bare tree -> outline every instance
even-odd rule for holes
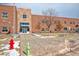
[[[58,32],[61,31],[61,30],[63,27],[60,21],[58,19],[56,23],[56,28]]]
[[[45,16],[44,20],[41,21],[46,24],[48,28],[48,31],[51,32],[50,28],[53,22],[52,23],[53,20],[57,14],[56,10],[51,8],[50,9],[44,10],[42,12],[43,16],[44,14]],[[48,17],[49,18],[46,17],[47,15]],[[53,15],[54,17],[52,17]]]

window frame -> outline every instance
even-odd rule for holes
[[[1,15],[2,19],[7,20],[8,18],[8,12],[7,11],[3,11]]]
[[[8,27],[2,27],[2,32],[8,32]]]
[[[68,22],[64,21],[65,24],[68,24],[66,23]]]
[[[27,15],[25,14],[23,14],[23,18],[27,18]]]
[[[27,14],[23,14],[22,13],[21,18],[25,19],[29,17],[28,16]]]
[[[70,24],[73,24],[73,22],[70,22]]]
[[[66,27],[64,27],[64,30],[67,31],[69,29]]]

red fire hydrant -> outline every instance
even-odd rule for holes
[[[10,49],[14,49],[14,39],[13,36],[10,40],[9,45],[10,45],[9,49],[12,50]]]

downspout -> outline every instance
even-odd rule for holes
[[[13,27],[13,34],[17,33],[16,32],[16,22],[15,24],[16,20],[16,7],[14,2],[14,16]]]

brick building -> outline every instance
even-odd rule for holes
[[[51,32],[78,32],[79,30],[78,28],[79,28],[79,19],[76,19],[76,18],[65,18],[65,17],[52,17],[52,24],[50,28],[50,30]],[[43,23],[41,21],[48,19],[49,20],[50,17],[49,16],[42,16],[42,15],[32,15],[32,32],[41,32],[41,31],[45,31],[48,28],[45,23]],[[59,28],[56,27],[60,26],[60,30],[58,31]],[[38,28],[40,26],[40,28]],[[59,22],[60,22],[60,25]],[[57,25],[59,25],[57,26]],[[40,22],[40,23],[39,23]],[[39,25],[40,24],[40,25]],[[39,25],[39,26],[38,25]]]
[[[31,13],[31,9],[20,8],[16,8],[16,6],[10,6],[0,5],[0,33],[20,33],[35,32],[79,32],[79,19],[73,18],[58,17],[56,17],[52,16],[51,19],[50,21],[50,16],[38,15],[34,15]],[[48,25],[49,27],[49,22],[51,22],[51,25],[49,29]]]

